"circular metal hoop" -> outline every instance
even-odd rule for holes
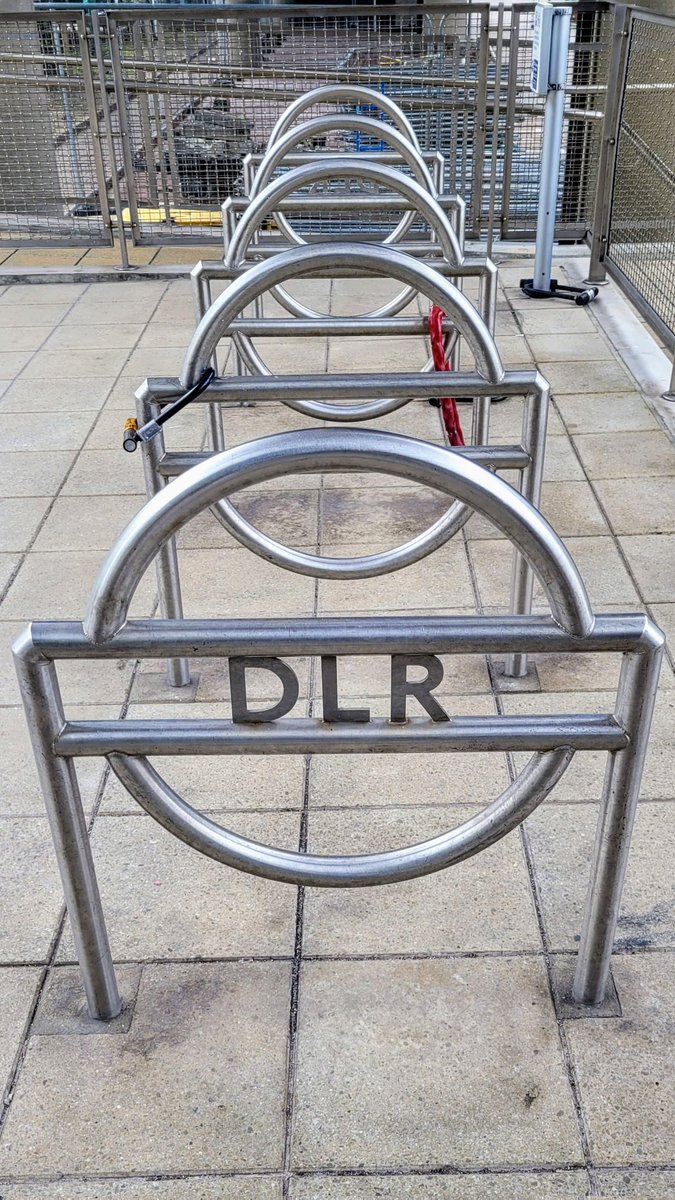
[[[369,88],[357,85],[339,84],[320,87],[302,95],[283,112],[275,125],[268,141],[268,152],[286,134],[299,116],[315,105],[356,99],[380,110],[387,115],[395,128],[409,142],[423,163],[421,147],[411,124],[401,109],[388,97]],[[283,212],[276,212],[275,217],[278,227],[292,244],[303,244]],[[414,212],[403,215],[396,232],[398,236],[392,242],[399,241],[413,223]],[[344,115],[336,112],[332,119],[332,128],[344,128]]]
[[[341,244],[334,247],[318,245],[290,249],[254,265],[244,274],[235,279],[211,306],[201,321],[188,348],[181,376],[181,383],[187,390],[203,372],[222,337],[227,335],[232,323],[248,305],[273,288],[277,281],[301,277],[323,270],[346,269],[356,272],[370,270],[410,285],[444,310],[473,352],[479,372],[497,386],[503,377],[504,371],[495,342],[476,311],[457,287],[426,264],[389,247]],[[311,418],[350,422],[374,418],[395,410],[409,401],[385,398],[356,405],[336,405],[322,402],[281,400],[288,406]],[[243,355],[255,373],[271,374],[249,339],[241,343]]]
[[[288,131],[278,140],[269,146],[257,171],[250,192],[250,200],[254,199],[272,179],[275,171],[281,166],[286,155],[301,142],[309,138],[342,129],[364,132],[388,143],[410,169],[421,186],[435,197],[435,189],[420,150],[395,128],[385,125],[366,116],[333,114],[314,118]],[[383,244],[395,244],[401,240],[414,221],[414,212],[404,213],[393,231],[383,240]],[[274,211],[274,218],[279,228],[292,244],[301,245],[306,244],[306,240],[294,230],[291,224],[281,211]],[[350,156],[355,178],[359,178],[360,163],[357,157]]]
[[[267,184],[252,200],[237,227],[227,250],[226,262],[229,267],[241,265],[263,220],[275,213],[280,202],[299,188],[332,178],[352,178],[356,172],[360,178],[386,187],[409,200],[435,233],[445,261],[460,266],[463,260],[461,248],[456,234],[432,191],[422,186],[419,182],[384,164],[361,162],[356,164],[349,158],[335,158],[306,164]],[[372,311],[362,314],[364,318],[379,318],[396,315],[408,303],[417,290],[409,286],[391,300]],[[292,315],[314,319],[324,315],[302,304],[284,290],[270,289]]]
[[[281,138],[301,114],[315,105],[356,99],[378,108],[388,116],[393,124],[420,153],[421,148],[413,127],[399,106],[386,95],[364,86],[349,84],[328,84],[304,93],[287,107],[276,122],[268,141],[270,147]]]
[[[124,624],[131,600],[140,579],[162,545],[187,521],[233,492],[288,474],[350,470],[369,470],[397,476],[436,489],[459,500],[500,529],[523,554],[544,587],[555,620],[572,636],[585,637],[593,628],[594,618],[585,587],[571,556],[548,522],[511,486],[482,467],[442,447],[398,435],[369,430],[315,429],[273,435],[209,457],[157,493],[129,523],[108,555],[93,587],[84,626],[85,634],[93,644],[110,641]],[[256,530],[258,553],[267,556]]]
[[[546,797],[562,776],[575,753],[569,746],[534,754],[517,778],[500,796],[481,811],[450,831],[418,844],[395,850],[364,855],[329,856],[306,854],[268,846],[229,831],[196,810],[174,791],[145,758],[114,753],[107,757],[118,779],[149,815],[176,837],[207,856],[238,870],[273,880],[298,885],[325,887],[361,887],[395,883],[434,873],[470,857],[492,845],[521,823]]]
[[[242,263],[260,224],[274,209],[276,204],[296,189],[298,179],[302,185],[329,177],[349,177],[352,168],[343,159],[302,166],[290,176],[285,176],[271,182],[252,202],[238,226],[230,243],[226,260],[228,266],[235,267]],[[359,166],[366,177],[389,184],[393,190],[412,200],[435,232],[445,261],[461,265],[462,255],[458,240],[443,211],[432,196],[426,193],[416,182],[383,165],[364,163]],[[408,284],[398,295],[377,309],[362,315],[364,319],[377,319],[394,315],[409,302],[409,298],[425,290],[425,284],[418,278],[413,284],[392,268],[395,263],[401,264],[403,257],[390,247],[373,247],[360,244],[359,249],[382,249],[385,253],[375,265],[382,275],[400,279]],[[251,339],[243,334],[233,334],[233,341],[252,374],[273,375]],[[285,289],[280,290],[275,280],[270,280],[267,289],[295,316],[321,320],[322,314],[291,298]],[[315,404],[310,407],[303,404],[286,402],[307,415],[331,419],[358,419],[353,417],[332,417],[333,406]],[[392,410],[389,400],[383,405],[380,401],[372,403],[366,415],[377,416]],[[352,265],[341,256],[346,244],[338,244],[331,252],[330,266],[334,267],[339,259],[341,264]],[[271,261],[287,263],[281,253]],[[321,247],[297,247],[316,251]],[[424,265],[405,256],[407,262]],[[285,281],[290,277],[285,273],[279,277]],[[432,369],[432,359],[424,369]],[[434,279],[442,278],[434,272]],[[386,255],[399,255],[394,259]],[[427,274],[426,285],[431,277]]]

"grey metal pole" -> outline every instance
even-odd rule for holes
[[[166,619],[183,619],[183,610],[176,542],[172,536],[158,549],[155,564],[161,615]],[[161,431],[154,439],[141,443],[144,472],[148,499],[159,492],[166,484],[158,468],[165,449],[164,435]],[[171,687],[184,687],[191,683],[189,659],[185,658],[167,659],[167,681]],[[159,406],[148,399],[141,389],[137,395],[137,408],[139,425],[155,418],[161,410]],[[207,413],[215,406],[208,405]]]
[[[215,452],[225,449],[225,443],[222,412],[219,404],[215,403],[207,405],[206,414],[206,427],[210,448]],[[212,299],[210,278],[206,274],[196,273],[194,269],[192,273],[193,290],[196,314],[198,325],[210,307]],[[211,361],[214,370],[218,373],[217,353],[214,349]]]
[[[551,284],[553,250],[565,104],[565,92],[571,15],[572,9],[568,7],[555,7],[552,18],[549,72],[548,78],[549,88],[546,96],[544,116],[544,131],[533,281],[533,288],[547,292]]]
[[[668,389],[662,394],[662,398],[670,402],[675,401],[675,350],[673,353],[673,359],[671,369],[670,385]]]
[[[527,398],[523,418],[522,443],[530,458],[529,465],[520,472],[519,491],[538,511],[541,506],[541,499],[550,393],[550,388],[543,376],[538,376],[538,391],[530,393]],[[534,584],[534,574],[527,560],[518,551],[514,551],[511,598],[511,613],[516,614],[531,614]],[[527,656],[519,652],[506,656],[504,672],[508,678],[523,678],[528,674]]]
[[[591,255],[587,281],[597,286],[607,281],[605,259],[610,234],[613,182],[627,65],[632,12],[625,5],[615,5],[614,10],[614,23],[612,43],[612,54],[608,76],[602,137],[598,166],[597,182],[592,229]]]
[[[78,140],[73,112],[70,90],[64,85],[62,92],[62,100],[67,139],[69,145],[71,165],[78,200],[85,200],[86,191],[82,173]],[[61,60],[64,56],[64,49],[60,26],[57,22],[52,22],[52,32],[56,54]],[[68,75],[66,66],[61,61],[57,67],[59,76],[67,81]]]
[[[624,656],[618,688],[615,717],[629,735],[629,743],[625,749],[611,753],[608,760],[596,836],[593,863],[573,992],[574,1000],[583,1004],[600,1004],[605,996],[610,968],[611,956],[618,917],[651,722],[656,696],[665,638],[659,629],[646,618],[644,638],[645,650]]]
[[[109,94],[106,72],[106,64],[101,40],[103,36],[108,37],[107,13],[95,12],[92,16],[92,30],[99,81],[105,131],[110,161],[111,183],[119,243],[121,267],[125,270],[130,268],[123,217],[123,203],[121,193],[114,133],[112,123]]]
[[[90,1013],[95,1018],[108,1020],[118,1015],[122,1007],[122,1000],[118,990],[77,779],[73,762],[54,755],[52,746],[66,723],[54,663],[40,657],[33,644],[29,628],[14,645],[13,654],[28,726],[58,862],[66,904]]]

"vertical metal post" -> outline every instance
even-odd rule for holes
[[[54,662],[38,658],[28,629],[15,644],[13,652],[25,712],[55,849],[76,951],[91,1017],[107,1021],[118,1015],[122,1007],[109,945],[85,819],[73,761],[55,756],[51,746],[66,722]]]
[[[64,85],[61,92],[67,141],[70,149],[70,159],[76,193],[78,200],[84,200],[86,196],[86,191],[81,168],[78,136],[76,131],[70,91],[66,84],[68,76],[68,69],[64,62],[60,61],[57,66],[58,76],[64,80]],[[57,22],[52,22],[52,33],[56,58],[63,60],[65,56],[60,26]]]
[[[471,204],[471,236],[476,239],[481,237],[483,198],[483,179],[486,127],[487,91],[489,59],[490,13],[489,5],[480,8],[480,36],[476,88],[476,104],[474,118],[473,141],[473,174]]]
[[[147,92],[141,87],[137,93],[136,100],[138,107],[146,167],[149,199],[154,203],[158,204],[158,195],[155,165],[155,150],[152,137],[149,102]],[[145,31],[143,25],[138,21],[134,21],[132,29],[132,40],[134,51],[134,56],[141,62],[146,60]],[[138,78],[146,84],[151,81],[151,74],[147,71],[141,71]],[[161,139],[158,134],[161,127],[157,126],[158,138],[158,147],[161,154]]]
[[[179,620],[183,618],[183,610],[176,542],[173,536],[159,548],[155,561],[161,615],[164,619]],[[159,472],[159,462],[165,452],[164,434],[160,432],[155,438],[141,444],[147,499],[157,494],[168,482]],[[191,682],[189,660],[185,658],[167,659],[167,678],[171,687],[186,687]],[[144,424],[156,417],[160,410],[158,405],[137,394],[137,409],[139,424]]]
[[[495,75],[493,95],[492,118],[492,138],[490,180],[488,207],[487,240],[486,254],[492,256],[495,222],[497,167],[499,148],[499,127],[501,107],[501,74],[504,22],[504,5],[500,3],[498,9],[498,19],[495,52]]]
[[[601,1003],[605,997],[635,814],[637,807],[665,640],[659,629],[647,622],[648,649],[639,654],[627,654],[623,660],[614,715],[629,735],[628,747],[609,755],[597,828],[591,877],[573,991],[575,1002],[592,1005]]]
[[[129,268],[129,261],[122,213],[123,205],[119,180],[115,142],[112,125],[106,71],[106,66],[100,34],[107,33],[107,17],[105,13],[96,12],[92,14],[92,25],[95,55],[99,77],[105,130],[110,160],[111,181],[117,224],[117,232],[119,237],[121,265],[123,269]]]
[[[113,19],[108,20],[110,36],[109,43],[111,56],[112,72],[124,172],[127,184],[128,203],[134,244],[140,244],[141,234],[138,215],[132,157],[122,68],[117,37],[117,22]]]
[[[99,127],[98,108],[94,86],[90,52],[87,35],[87,25],[88,15],[83,13],[78,18],[77,24],[84,93],[91,134],[99,203],[103,223],[112,245],[114,241],[108,195],[108,189],[101,143],[101,135]]]
[[[553,10],[548,81],[549,89],[546,96],[544,115],[544,130],[533,280],[534,290],[549,291],[551,284],[553,251],[565,105],[565,96],[571,15],[571,7],[557,7]]]
[[[670,402],[675,401],[675,351],[674,354],[671,366],[671,374],[669,387],[667,391],[662,394],[662,398]]]
[[[164,80],[166,88],[164,95],[165,125],[170,172],[172,184],[172,195],[178,207],[182,201],[182,190],[175,143],[175,135],[173,123],[173,110],[169,85],[169,76],[166,71],[159,75],[156,71],[155,78]],[[165,65],[167,61],[166,44],[164,27],[161,21],[154,20],[151,24],[154,28],[156,37],[155,49],[159,62]]]
[[[502,180],[502,202],[501,237],[505,237],[510,233],[511,189],[514,142],[515,132],[515,111],[518,81],[518,61],[520,37],[520,10],[514,6],[511,10],[511,18],[509,49],[509,68],[506,105],[504,162]]]
[[[610,239],[612,201],[619,135],[629,53],[632,16],[630,10],[623,4],[614,7],[614,19],[611,57],[609,69],[602,136],[598,168],[591,243],[591,257],[587,281],[596,285],[605,281],[606,275],[605,259]]]
[[[530,456],[530,464],[520,472],[519,491],[538,511],[541,506],[541,499],[550,393],[550,389],[541,375],[539,392],[527,396],[523,418],[522,443]],[[530,615],[532,608],[534,581],[534,574],[528,562],[518,550],[514,550],[513,557],[511,596],[511,614]],[[523,678],[527,675],[528,663],[526,654],[518,652],[506,656],[504,672],[508,678]]]
[[[210,448],[215,452],[225,450],[225,443],[222,410],[221,404],[216,403],[206,405],[206,427]],[[198,324],[212,304],[211,284],[208,277],[202,275],[193,277],[195,289],[195,306]],[[218,375],[217,355],[215,350],[210,360],[212,366]]]

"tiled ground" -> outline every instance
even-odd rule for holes
[[[7,648],[30,617],[80,617],[103,552],[143,501],[140,458],[121,453],[120,427],[144,374],[176,373],[194,324],[188,281],[16,286],[0,291],[0,403],[4,455],[0,469],[2,694],[0,997],[0,1088],[6,1087],[0,1137],[0,1194],[4,1200],[372,1200],[570,1200],[591,1195],[645,1200],[675,1196],[674,1045],[675,1033],[675,788],[672,663],[665,666],[614,962],[623,1015],[604,1019],[558,1020],[551,998],[551,974],[570,968],[578,934],[603,766],[602,755],[579,755],[552,798],[519,832],[447,874],[380,890],[303,893],[231,872],[189,852],[140,813],[95,759],[78,768],[114,953],[134,1014],[104,1033],[84,1032],[70,935]],[[646,610],[675,635],[675,452],[648,402],[600,327],[605,295],[591,311],[526,301],[516,287],[522,266],[504,269],[497,337],[508,365],[538,363],[554,386],[543,509],[569,543],[598,607]],[[399,845],[449,827],[506,785],[510,765],[498,756],[430,756],[169,760],[166,775],[194,802],[236,829],[278,844],[332,852]],[[282,573],[235,546],[212,520],[203,518],[180,537],[188,615],[502,610],[508,599],[509,548],[481,521],[427,562],[380,580],[320,583]],[[355,553],[406,538],[441,512],[437,497],[392,479],[336,476],[285,480],[248,495],[246,508],[260,525],[299,545]],[[543,655],[525,691],[499,692],[493,664],[470,658],[450,662],[442,688],[447,709],[465,713],[608,710],[617,664],[599,656],[571,661]],[[221,664],[210,662],[184,698],[168,690],[156,666],[66,664],[61,675],[68,712],[76,717],[227,712],[227,684]],[[279,370],[422,365],[424,344],[309,343],[275,348]],[[307,422],[278,407],[227,413],[231,443]],[[342,663],[343,693],[384,712],[386,683],[372,664]],[[415,402],[379,425],[440,441],[437,411]],[[306,297],[349,312],[354,290],[320,283],[305,288]],[[521,403],[512,400],[494,408],[495,438],[516,440]],[[171,437],[187,447],[202,442],[202,413],[182,416]],[[301,708],[314,705],[319,691],[314,663],[299,667]],[[136,612],[152,612],[155,586],[149,575],[137,595]]]

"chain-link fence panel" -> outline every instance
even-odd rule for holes
[[[675,20],[634,14],[631,26],[631,38],[618,143],[609,238],[608,258],[612,266],[619,269],[629,290],[646,305],[671,344],[675,345],[675,124]]]
[[[0,218],[9,235],[101,239],[119,218],[136,241],[220,241],[220,206],[227,196],[244,194],[243,163],[247,154],[262,151],[280,114],[300,95],[323,84],[363,84],[392,98],[408,116],[424,151],[442,153],[446,164],[444,187],[465,199],[469,237],[532,237],[535,233],[543,127],[543,101],[529,92],[534,5],[442,4],[297,8],[254,5],[92,7],[75,19],[45,7],[35,19],[18,21],[0,15],[5,156],[0,167]],[[579,239],[588,228],[592,207],[606,65],[609,16],[602,5],[575,6],[559,202],[558,236]],[[387,149],[386,140],[338,126],[299,150],[374,155]],[[357,224],[337,207],[320,221],[319,233],[368,232],[370,217]],[[352,114],[365,111],[357,102],[344,106]],[[307,119],[328,109],[307,110]],[[377,215],[385,230],[389,215]]]
[[[107,189],[98,133],[98,104],[93,83],[84,16],[67,17],[51,10],[42,14],[0,15],[0,242],[65,242],[89,244],[110,241],[110,218],[107,201]]]

